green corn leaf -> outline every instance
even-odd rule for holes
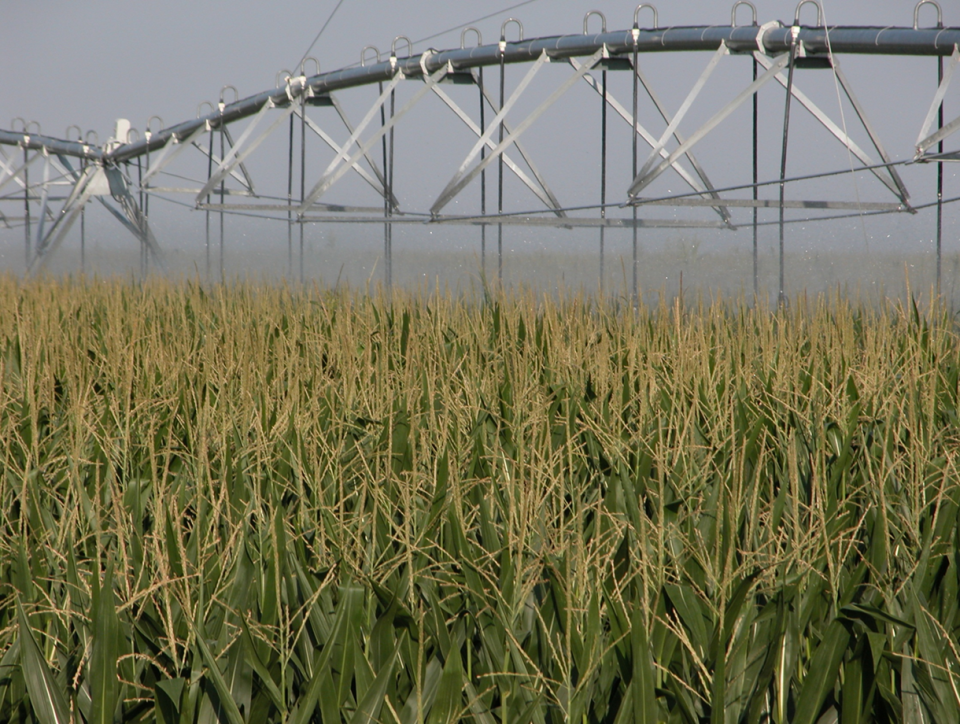
[[[245,650],[247,643],[246,639],[241,636],[234,641],[228,654],[225,681],[238,708],[248,721],[252,702],[253,670],[247,663]]]
[[[160,680],[154,685],[155,714],[159,724],[180,724],[180,704],[186,681],[182,678]]]
[[[202,626],[195,626],[195,639],[206,669],[206,678],[213,686],[218,699],[218,708],[229,724],[244,724],[242,716],[236,703],[233,698],[231,690],[224,679],[217,662],[203,636]]]
[[[392,654],[389,658],[388,664],[379,671],[375,679],[359,702],[356,710],[350,719],[349,724],[370,724],[377,721],[390,683],[394,672],[402,640],[406,635],[405,631],[398,640]]]
[[[341,652],[349,648],[345,637],[351,634],[359,634],[359,631],[349,631],[357,611],[362,606],[363,590],[355,586],[346,586],[343,591],[331,633],[314,667],[314,673],[304,695],[300,700],[297,712],[293,719],[293,724],[306,724],[311,720],[322,691],[333,693],[332,682],[331,659],[336,648]],[[342,680],[350,677],[342,666],[338,670],[341,677],[341,686],[348,685]],[[333,698],[329,695],[324,697],[325,702]]]
[[[703,603],[692,589],[688,586],[674,585],[670,584],[664,587],[671,602],[676,609],[689,632],[692,643],[703,656],[707,653],[711,642],[707,633],[710,622],[704,612]]]
[[[272,703],[281,713],[284,709],[283,697],[273,678],[260,658],[252,641],[250,633],[245,621],[241,621],[242,629],[242,636],[245,641],[244,650],[246,662],[258,676]]]
[[[918,594],[911,589],[910,602],[917,634],[918,659],[925,668],[931,691],[930,708],[936,711],[938,724],[956,724],[960,719],[960,701],[958,701],[956,691],[951,684],[951,678],[957,669],[957,662],[949,647],[931,621],[929,612],[924,606]]]
[[[433,705],[429,712],[427,724],[454,724],[460,717],[464,678],[459,643],[447,652],[447,658]]]
[[[841,696],[840,724],[859,724],[863,720],[864,712],[863,665],[861,657],[855,653],[843,664],[843,680]],[[864,647],[860,647],[861,652]]]
[[[90,683],[92,706],[91,718],[88,724],[112,724],[119,694],[119,682],[117,668],[119,654],[120,630],[113,587],[112,563],[107,567],[102,586],[95,581],[93,589],[94,616],[93,621],[93,644],[90,662]]]
[[[657,724],[658,718],[658,708],[656,698],[655,682],[652,659],[648,643],[646,624],[642,613],[639,608],[633,612],[631,629],[633,668],[631,684],[631,691],[633,703],[633,724]]]
[[[791,724],[815,724],[820,714],[820,709],[833,687],[839,672],[839,667],[850,639],[850,634],[841,622],[834,620],[824,631],[821,641],[813,655],[809,666],[807,675],[798,696],[798,707]]]
[[[417,691],[416,686],[412,689],[399,715],[400,724],[416,724],[422,720],[419,708],[422,702],[423,708],[428,711],[435,699],[443,673],[444,667],[438,657],[433,656],[426,666],[422,680],[421,691]]]
[[[496,721],[488,709],[483,706],[481,696],[472,683],[465,683],[464,692],[469,703],[469,707],[471,715],[479,724],[496,724]]]
[[[69,724],[69,709],[64,691],[60,688],[43,655],[34,637],[30,625],[18,598],[16,602],[17,610],[22,671],[30,702],[40,724]]]

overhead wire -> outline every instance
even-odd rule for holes
[[[894,210],[885,210],[867,211],[861,210],[861,211],[845,214],[815,217],[809,217],[798,219],[789,219],[784,222],[787,224],[810,223],[814,223],[839,220],[888,215],[902,212]],[[937,201],[911,207],[916,211],[932,208],[937,206]],[[960,202],[960,196],[942,201],[944,205]],[[767,222],[760,222],[757,226],[766,226],[775,225],[779,223],[778,221],[769,221]]]
[[[339,9],[343,4],[344,0],[339,0],[339,1],[314,39],[301,58],[298,62],[295,67],[299,68],[304,62],[310,52],[319,40],[322,35],[327,28]]]
[[[447,34],[458,31],[483,21],[503,14],[538,1],[539,0],[524,0],[524,1],[502,8],[494,12],[481,16],[414,41],[411,44],[411,48],[417,45]],[[344,68],[352,68],[361,65],[363,61],[358,61],[342,67]]]
[[[510,11],[536,2],[538,0],[524,0],[524,1],[472,20],[466,22],[420,39],[412,44],[416,45],[464,28],[474,24],[497,16]]]
[[[517,215],[522,216],[528,216],[540,214],[552,214],[558,211],[590,211],[602,208],[628,208],[632,206],[645,206],[668,201],[687,198],[713,198],[704,196],[704,192],[691,191],[687,193],[658,197],[637,199],[636,203],[612,202],[604,204],[594,204],[563,207],[558,209],[546,208],[513,212],[505,212],[503,216]],[[802,181],[819,179],[851,173],[849,169],[830,171],[784,178],[784,183],[791,183]],[[781,184],[780,179],[737,185],[712,189],[716,193],[721,193],[762,187]],[[910,160],[863,166],[853,169],[853,173],[902,165],[911,165],[916,162]],[[722,206],[724,199],[715,199],[717,206]]]
[[[833,53],[829,27],[826,12],[824,6],[825,0],[820,0],[818,7],[822,15],[828,52],[843,130],[845,137],[849,142],[849,133],[847,127],[840,88],[839,77],[836,68],[836,60]],[[862,204],[857,180],[853,172],[854,168],[853,155],[849,143],[845,143],[855,194],[856,202],[858,206]],[[869,253],[869,239],[863,214],[864,209],[860,208],[861,228],[865,249]]]

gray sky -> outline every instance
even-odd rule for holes
[[[242,97],[273,87],[278,70],[295,66],[336,4],[336,0],[293,0],[289,2],[172,0],[152,4],[139,0],[35,1],[12,0],[4,5],[4,41],[0,46],[0,127],[8,128],[13,117],[40,122],[44,133],[60,137],[71,123],[97,132],[102,142],[110,135],[115,118],[126,117],[141,131],[148,117],[159,114],[168,126],[195,116],[200,101],[216,101],[222,85],[233,84]],[[362,47],[372,43],[387,52],[394,36],[402,33],[416,41],[521,1],[420,0],[416,3],[346,0],[311,53],[326,71],[356,63]],[[598,202],[599,99],[583,86],[565,97],[524,139],[564,205]],[[911,158],[913,143],[936,87],[934,60],[848,57],[841,61],[893,158]],[[427,209],[473,144],[450,112],[423,103],[398,127],[397,190],[405,208]],[[523,20],[527,37],[581,32],[584,12],[602,9],[612,30],[631,27],[635,3],[616,0],[538,0],[478,23],[486,42],[496,41],[502,20],[511,14]],[[717,186],[749,181],[749,117],[746,105],[696,149],[701,161]],[[839,223],[792,233],[811,248],[851,237],[872,241],[891,235],[890,245],[930,243],[930,215]],[[792,125],[791,174],[844,168],[850,161],[845,151],[799,110]],[[823,0],[826,19],[830,25],[912,26],[913,0]],[[709,53],[644,57],[644,67],[669,108],[676,109],[709,59]],[[681,128],[688,134],[749,82],[749,58],[725,59]],[[778,174],[784,93],[771,85],[761,93],[761,179]],[[731,2],[709,0],[660,0],[660,25],[729,24]],[[856,125],[848,103],[841,114],[832,74],[807,70],[798,80],[806,91],[866,149],[869,141]],[[893,200],[868,173],[790,190],[796,197]],[[629,126],[611,118],[609,199],[620,201],[629,182]],[[285,139],[272,139],[250,162],[267,181],[284,181]],[[547,67],[515,114],[520,118],[569,75],[569,68]],[[932,200],[931,168],[903,170],[917,204]],[[794,1],[757,0],[760,22],[793,20]],[[346,181],[327,201],[377,204],[364,184]],[[356,121],[377,96],[368,89],[343,93],[342,101]],[[169,237],[197,227],[199,214],[181,211],[186,228],[153,213],[152,222]],[[506,210],[537,209],[536,200],[508,180]],[[750,242],[742,232],[693,233],[698,242],[740,245]],[[629,75],[611,73],[610,89],[625,105],[629,105]],[[415,50],[459,46],[458,30],[415,45]],[[960,27],[960,3],[946,0],[944,24]],[[641,109],[641,121],[659,136],[663,125],[649,107]],[[677,193],[681,188],[674,177],[665,176],[651,193]],[[319,149],[309,170],[308,189],[326,166]],[[960,114],[960,85],[946,99],[948,117]],[[960,182],[948,165],[946,196],[960,196]],[[592,232],[549,236],[576,245],[594,237]],[[478,192],[467,190],[460,212],[473,213]],[[526,71],[520,67],[508,69],[508,94]],[[671,243],[678,235],[649,234],[649,243]],[[933,25],[934,10],[925,8],[922,25]],[[947,232],[957,237],[960,227],[951,215]],[[460,103],[473,103],[463,90],[452,89]],[[691,218],[712,219],[710,211],[696,210]],[[403,231],[408,239],[424,243],[425,236]],[[657,209],[659,217],[676,217],[672,209]],[[234,226],[233,236],[250,233],[248,227]],[[400,102],[413,91],[401,85]],[[531,232],[524,240],[548,238]],[[333,134],[345,141],[342,128]]]
[[[234,84],[244,96],[272,87],[277,70],[295,65],[335,6],[335,0],[287,0],[279,3],[260,0],[166,0],[157,3],[140,0],[11,0],[4,4],[4,41],[0,46],[0,127],[6,127],[13,116],[39,121],[46,132],[59,136],[70,123],[108,134],[116,117],[127,117],[138,127],[156,113],[170,124],[193,116],[201,100],[216,100],[222,84]],[[417,40],[520,1],[419,0],[415,3],[378,0],[346,0],[312,52],[327,70],[356,62],[363,45],[373,44],[387,50],[394,36],[402,34]],[[512,12],[524,22],[527,37],[580,32],[584,13],[596,7],[606,13],[610,29],[630,28],[635,3],[618,0],[537,0]],[[912,25],[913,0],[827,0],[823,3],[829,24]],[[659,3],[661,25],[728,24],[731,2],[711,0],[671,0]],[[791,0],[757,0],[760,22],[777,19],[789,22],[796,6]],[[504,15],[478,23],[486,39],[495,41]],[[457,46],[460,32],[452,32],[415,48]],[[960,4],[945,0],[945,24],[960,25]]]

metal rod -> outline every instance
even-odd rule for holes
[[[485,124],[485,105],[483,79],[483,67],[479,71],[479,83],[480,122],[481,138],[486,131]],[[485,169],[481,172],[481,215],[486,217],[486,172]],[[481,225],[481,269],[484,274],[486,269],[485,263],[486,251],[486,224]],[[485,157],[485,147],[481,149],[481,163]]]
[[[81,275],[85,274],[85,208],[86,204],[81,205],[80,218],[80,253]],[[82,178],[84,174],[86,166],[86,159],[82,158],[80,160],[80,177]]]
[[[943,219],[943,190],[944,186],[943,161],[938,161],[937,202],[937,225],[936,248],[936,291],[938,298],[941,292],[942,276],[942,241]],[[944,74],[943,59],[941,55],[938,59],[938,87],[942,83]],[[938,112],[938,130],[944,126],[944,113],[943,102],[941,102]],[[942,155],[944,148],[942,138],[938,145],[938,152]]]
[[[388,198],[393,196],[394,178],[395,152],[395,126],[391,126],[389,133],[389,168],[387,171],[389,188],[390,194]],[[387,243],[385,250],[385,266],[386,286],[388,289],[392,287],[392,246],[393,226],[388,224]],[[393,121],[395,114],[395,90],[392,90],[390,97],[390,120]],[[389,216],[393,216],[393,210],[391,206],[389,209]]]
[[[292,232],[293,220],[292,211],[293,169],[294,120],[293,116],[291,116],[289,126],[288,159],[288,190],[287,197],[288,205],[287,216],[288,268],[287,274],[288,280],[292,275]]]
[[[500,66],[500,89],[498,116],[503,108],[505,100],[505,60],[504,51],[501,51]],[[502,215],[503,211],[503,168],[504,162],[501,154],[498,160],[498,215]],[[498,283],[502,286],[503,256],[503,226],[500,222],[498,225]],[[502,145],[504,137],[504,129],[503,118],[501,117],[499,125],[499,140],[498,145]]]
[[[300,146],[301,158],[301,199],[301,208],[305,198],[306,151],[305,142],[305,125],[306,109],[305,96],[301,95],[300,99],[301,107],[301,142]],[[303,212],[298,213],[299,227],[299,279],[301,286],[304,282],[304,233],[305,235]]]
[[[753,201],[758,200],[758,94],[754,93],[753,101]],[[753,285],[755,301],[758,295],[759,285],[758,242],[758,220],[759,208],[755,207],[753,211]],[[757,81],[758,73],[758,61],[753,57],[753,81]]]
[[[24,166],[23,170],[24,176],[24,212],[25,224],[25,260],[28,267],[31,265],[31,221],[29,203],[29,169],[27,165],[28,159],[28,150],[25,146],[23,150],[24,158]]]
[[[696,190],[701,191],[705,189],[712,196],[719,199],[719,195],[715,191],[712,183],[692,151],[687,151],[686,156],[700,180],[701,184],[691,183],[692,179],[687,180],[685,173],[679,163],[674,167],[687,182]],[[666,124],[669,126],[673,124],[674,118],[668,111],[654,90],[652,85],[646,78],[641,69],[637,68],[636,73],[641,84]],[[725,222],[730,222],[730,216],[728,211],[723,205],[715,208]],[[678,144],[683,145],[687,139],[675,129],[673,133],[674,138]],[[661,158],[669,158],[669,153],[661,147],[660,152]],[[652,148],[658,145],[656,139],[652,139],[650,143]]]
[[[206,219],[205,250],[205,278],[209,283],[211,272],[210,243],[210,211],[208,210],[205,215]],[[214,139],[214,133],[211,125],[210,132],[208,155],[208,181],[212,174],[213,151]],[[210,202],[210,195],[208,192],[207,202],[208,206]]]
[[[779,189],[780,195],[779,224],[779,289],[778,302],[781,306],[786,303],[785,290],[785,268],[784,264],[785,212],[783,205],[785,194],[785,185],[790,111],[793,92],[793,81],[795,65],[796,43],[794,42],[790,49],[784,118],[784,125],[782,146],[781,169]]]
[[[140,254],[140,270],[141,280],[145,280],[148,269],[148,251],[145,243],[141,243]],[[138,178],[138,197],[141,209],[145,208],[144,203],[144,199],[142,178],[143,177],[141,156],[137,158]]]
[[[150,197],[149,188],[144,188],[142,177],[142,169],[140,169],[140,185],[143,196],[142,207],[145,225],[149,224],[149,213]],[[150,155],[149,148],[145,155],[146,157],[146,166],[149,171],[150,164]],[[148,130],[149,128],[149,121],[148,123]]]
[[[637,206],[633,204],[632,261],[632,290],[631,294],[634,308],[639,307],[638,286],[638,245]],[[632,72],[633,80],[632,132],[632,178],[636,178],[638,170],[638,135],[636,130],[638,113],[638,74]],[[633,58],[634,68],[638,68],[638,47],[636,37],[638,32],[634,32]]]
[[[221,211],[219,215],[220,227],[219,263],[220,281],[222,285],[225,281],[224,276],[224,243],[225,221],[224,213]],[[221,159],[225,158],[225,138],[223,130],[223,125],[221,122],[220,129],[220,151]],[[225,192],[225,178],[222,178],[220,184],[220,200],[222,206],[224,202]]]
[[[392,188],[390,188],[389,165],[387,134],[383,133],[381,139],[384,174],[384,255],[386,260],[387,249],[390,242],[389,238],[390,234],[391,224],[389,220],[391,216],[390,212]],[[380,104],[379,110],[381,118],[381,130],[386,126],[386,110],[384,104]],[[383,82],[378,83],[380,97],[383,97]]]
[[[601,219],[606,219],[606,191],[607,167],[607,71],[603,70],[601,75],[603,84],[602,103],[601,128]],[[602,298],[604,294],[604,275],[605,227],[601,226],[600,230],[599,263],[599,293]]]

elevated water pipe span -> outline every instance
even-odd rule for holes
[[[824,27],[822,8],[813,0],[801,1],[789,26],[777,21],[759,24],[755,6],[742,0],[733,6],[730,26],[660,27],[657,9],[648,3],[637,6],[630,29],[607,31],[607,19],[597,10],[585,15],[582,34],[526,39],[522,23],[512,18],[503,24],[498,42],[484,44],[478,29],[464,29],[459,47],[413,54],[410,40],[398,36],[386,58],[374,47],[363,48],[360,63],[326,73],[310,58],[295,72],[281,71],[276,87],[242,99],[230,85],[195,118],[167,127],[153,116],[142,133],[120,119],[113,137],[104,143],[73,125],[63,139],[43,134],[38,125],[17,118],[0,136],[0,227],[22,228],[28,273],[35,273],[51,258],[92,200],[104,205],[140,244],[143,270],[150,261],[163,265],[163,251],[150,226],[150,196],[187,197],[194,208],[207,214],[207,249],[210,244],[209,214],[219,214],[223,248],[223,214],[242,213],[276,218],[286,223],[291,251],[294,229],[300,229],[301,269],[304,224],[345,223],[383,224],[386,284],[392,277],[392,234],[395,224],[461,224],[481,227],[485,253],[487,227],[497,227],[500,273],[504,225],[596,227],[600,233],[602,278],[603,234],[611,226],[633,230],[633,294],[637,293],[637,231],[662,225],[734,228],[731,208],[753,208],[754,280],[757,284],[757,210],[779,208],[780,295],[784,293],[784,210],[792,209],[879,214],[918,211],[897,169],[900,165],[933,162],[938,170],[938,197],[929,205],[937,210],[937,280],[941,276],[943,162],[960,160],[960,150],[944,150],[944,142],[960,128],[960,117],[944,123],[943,103],[960,59],[960,28],[944,28],[939,4],[926,0],[916,6],[912,27]],[[583,83],[601,97],[600,205],[571,208],[562,205],[520,139],[562,96]],[[909,161],[893,162],[836,58],[845,54],[880,56],[928,56],[937,59],[938,83]],[[469,129],[475,140],[438,196],[421,198],[422,207],[401,209],[394,187],[395,130],[413,107],[431,97]],[[789,178],[786,168],[791,108],[801,105],[857,160],[849,172],[869,170],[892,197],[886,202],[788,199],[784,190],[792,182],[816,177]],[[753,177],[734,187],[716,188],[693,152],[729,115],[753,99]],[[678,111],[671,113],[658,98],[643,71],[641,59],[648,53],[699,53],[713,54]],[[752,56],[753,75],[716,114],[687,136],[677,130],[719,63],[727,56]],[[873,150],[862,149],[835,120],[799,89],[794,71],[807,68],[831,70],[870,140]],[[282,158],[286,187],[264,191],[255,185],[246,162],[270,135],[289,131],[289,153]],[[632,128],[632,176],[610,193],[607,186],[608,112]],[[571,74],[521,120],[506,120],[547,62],[568,64]],[[758,124],[783,123],[780,178],[760,182],[756,164]],[[324,205],[323,196],[347,174],[359,174],[383,206]],[[541,204],[544,212],[505,213],[503,199],[504,173],[513,173]],[[659,221],[641,217],[640,210],[652,205],[711,208],[717,214],[714,222]],[[332,150],[334,158],[320,171],[307,166],[302,142],[299,169],[293,155],[294,125]],[[204,154],[207,177],[190,187],[163,185],[186,152]],[[377,86],[377,100],[354,126],[337,97],[349,90]],[[478,177],[482,178],[480,214],[447,214],[448,206]],[[785,88],[785,102],[774,118],[758,118],[756,94],[770,83]],[[644,197],[645,188],[667,171],[678,175],[689,191],[668,196]],[[443,88],[452,82],[477,88],[479,117],[464,109]],[[609,71],[632,72],[632,99],[622,104],[606,85]],[[340,144],[315,119],[319,107],[330,107],[350,137]],[[653,103],[664,127],[650,131],[637,120],[640,103]],[[508,97],[503,80],[506,65],[526,64],[524,77]],[[497,164],[497,209],[488,209],[485,172]],[[406,80],[419,82],[415,92],[397,107],[397,87]],[[482,79],[484,68],[499,69],[499,84],[491,89]],[[937,17],[936,27],[919,27],[923,8]],[[778,199],[758,199],[758,188],[777,186]],[[430,144],[429,134],[413,133],[404,142]],[[752,199],[724,195],[752,189]],[[298,171],[301,191],[295,195],[293,178]],[[230,128],[243,122],[245,126],[235,135]]]

